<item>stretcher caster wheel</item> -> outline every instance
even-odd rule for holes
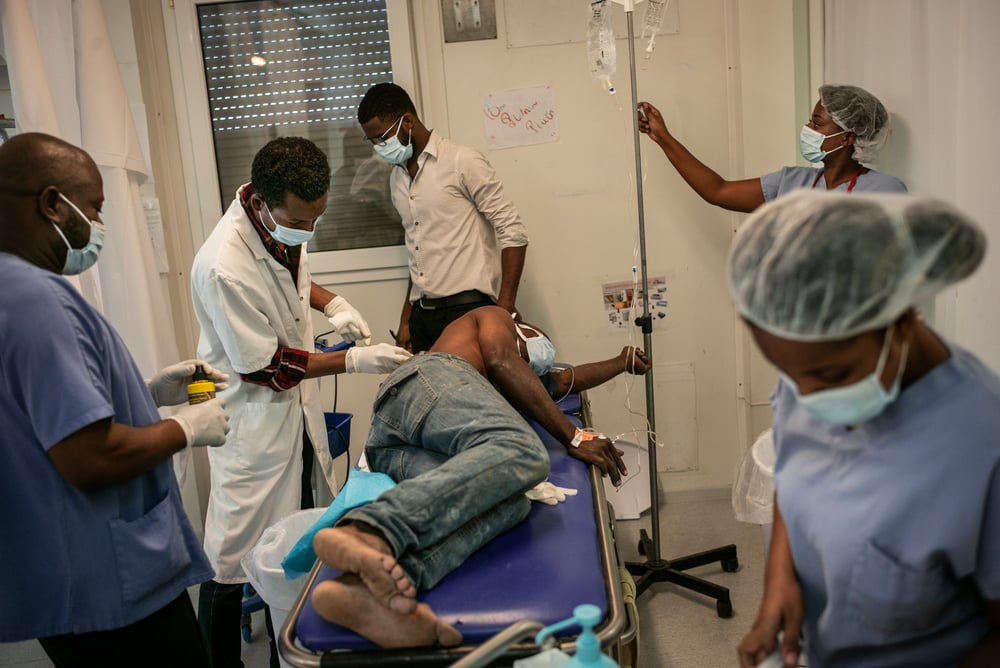
[[[252,639],[252,635],[251,614],[243,614],[240,622],[241,632],[244,642],[250,643]]]
[[[735,558],[730,559],[726,559],[721,561],[721,566],[724,572],[735,572],[739,569],[739,564],[738,559],[734,557]]]
[[[730,601],[717,600],[717,613],[720,618],[725,618],[727,619],[733,617],[733,610],[732,605]]]

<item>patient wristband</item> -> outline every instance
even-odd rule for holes
[[[597,435],[592,432],[586,431],[580,428],[576,428],[575,434],[569,444],[573,447],[579,447],[582,442],[593,440]]]

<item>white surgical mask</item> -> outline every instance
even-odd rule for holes
[[[843,147],[843,144],[830,151],[823,151],[821,147],[824,141],[829,138],[849,132],[846,130],[829,135],[823,135],[804,124],[800,132],[800,151],[802,155],[807,161],[815,163],[820,162],[828,155]]]
[[[313,230],[304,230],[293,228],[283,226],[277,223],[270,211],[266,202],[264,202],[264,207],[267,211],[267,213],[275,227],[273,231],[269,230],[270,235],[277,241],[288,246],[298,246],[308,242],[312,239],[318,221],[314,221]]]
[[[373,148],[376,153],[390,164],[397,165],[405,165],[413,155],[412,131],[408,132],[408,144],[404,147],[398,138],[399,131],[401,128],[402,115],[397,122],[399,126],[393,136],[388,139],[382,144],[375,144]]]
[[[529,366],[536,375],[541,376],[549,372],[555,363],[555,348],[550,340],[535,328],[515,322],[515,332],[525,344],[529,360]],[[524,328],[536,333],[534,337],[527,337],[522,333]]]
[[[898,396],[908,353],[908,341],[903,343],[898,371],[889,391],[882,386],[881,377],[889,352],[893,328],[891,325],[886,334],[878,362],[874,372],[862,380],[847,386],[814,392],[807,395],[800,395],[797,385],[793,380],[779,372],[782,379],[792,391],[798,404],[804,408],[814,419],[831,424],[843,426],[860,424],[881,414]]]
[[[71,207],[90,227],[90,234],[88,242],[84,247],[79,249],[72,247],[62,230],[53,222],[51,222],[67,247],[67,254],[61,274],[66,275],[77,275],[93,266],[97,261],[104,244],[105,234],[105,226],[99,221],[89,219],[80,209],[61,193],[58,193],[59,197]]]

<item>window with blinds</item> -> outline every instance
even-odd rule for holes
[[[373,153],[356,120],[356,109],[368,87],[392,79],[386,0],[307,0],[291,1],[267,0],[200,4],[197,8],[222,208],[227,209],[239,186],[249,180],[253,156],[265,143],[278,136],[304,136],[317,144],[328,155],[333,173],[328,206],[308,247],[310,252],[402,245],[404,233],[388,192],[389,165]]]

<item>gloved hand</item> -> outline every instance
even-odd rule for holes
[[[371,333],[367,323],[358,311],[341,296],[337,296],[326,305],[323,310],[325,315],[337,332],[347,342],[362,342],[366,346],[371,344]]]
[[[537,485],[525,493],[529,500],[535,501],[539,501],[548,505],[554,505],[565,500],[567,496],[574,496],[578,493],[576,489],[558,487],[547,481]]]
[[[221,398],[214,398],[197,404],[185,406],[179,409],[176,414],[167,418],[176,421],[184,430],[187,440],[187,447],[204,446],[221,446],[225,441],[226,435],[229,431],[229,416],[225,409],[225,400]]]
[[[347,373],[374,373],[378,374],[391,372],[412,356],[410,352],[402,348],[385,343],[381,343],[373,346],[361,348],[355,347],[348,350],[346,354],[345,364]]]
[[[186,403],[188,399],[187,392],[187,386],[190,382],[195,371],[196,365],[201,365],[209,379],[215,383],[217,391],[228,387],[229,375],[216,370],[203,360],[193,359],[165,367],[145,382],[157,406],[172,406]]]

